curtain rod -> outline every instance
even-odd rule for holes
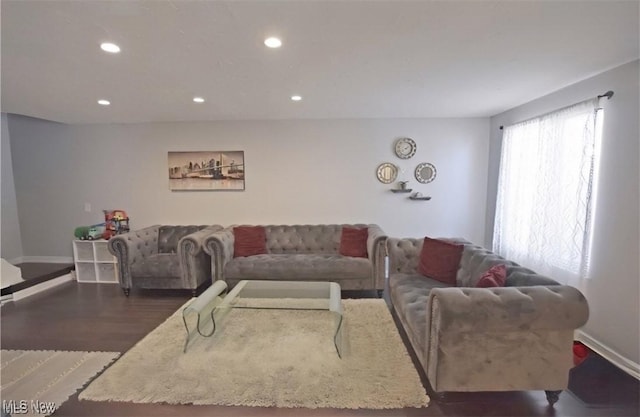
[[[611,90],[608,90],[608,91],[601,95],[598,95],[597,97],[598,99],[606,97],[609,101],[611,99],[614,94],[615,93]],[[504,126],[502,125],[498,128],[501,130],[505,129],[504,128]]]

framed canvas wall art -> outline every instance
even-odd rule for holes
[[[177,152],[168,152],[168,165],[169,187],[171,191],[189,191],[198,190],[221,191],[243,191],[245,187],[245,174],[244,151],[181,151]]]

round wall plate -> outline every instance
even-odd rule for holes
[[[402,159],[408,159],[415,155],[417,148],[417,146],[414,140],[410,138],[401,138],[396,141],[395,148],[395,152],[398,157]]]
[[[379,181],[385,184],[390,184],[396,180],[398,174],[398,170],[397,166],[391,163],[383,163],[378,166],[376,173]]]
[[[427,183],[432,182],[435,178],[437,173],[436,169],[434,165],[430,163],[420,163],[415,170],[415,177],[418,182],[423,183]]]

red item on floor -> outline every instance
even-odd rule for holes
[[[589,355],[589,349],[585,345],[580,342],[574,341],[573,344],[573,358],[574,366],[578,366],[585,360],[586,360]]]

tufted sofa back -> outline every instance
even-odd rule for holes
[[[482,247],[461,239],[456,239],[465,245],[459,268],[457,275],[457,280],[458,286],[475,286],[483,274],[491,267],[498,264],[505,264],[507,271],[507,278],[505,286],[559,285],[557,281],[539,274],[516,263],[506,259]]]
[[[266,244],[268,252],[274,254],[337,254],[339,251],[341,236],[342,225],[265,225],[266,235]],[[360,224],[348,226],[366,228],[368,225]]]
[[[456,279],[458,287],[474,287],[484,272],[496,264],[505,264],[507,268],[507,278],[505,286],[560,285],[557,281],[534,272],[502,257],[486,249],[459,238],[445,240],[465,244]],[[399,273],[416,274],[424,239],[416,239],[408,238],[404,239],[391,238],[387,239],[387,248],[389,259],[389,274]]]
[[[178,248],[178,242],[184,237],[207,227],[206,225],[164,225],[159,227],[158,236],[158,253],[176,253]]]
[[[395,238],[387,238],[387,254],[389,258],[389,275],[396,273],[414,274],[417,273],[420,255],[424,239],[419,239],[407,238],[403,239]]]
[[[109,251],[115,256],[121,255],[123,258],[120,262],[127,264],[142,261],[157,252],[158,232],[161,225],[155,225],[139,230],[131,231],[125,234],[115,236],[108,241]],[[129,253],[129,247],[131,247],[131,253]]]

